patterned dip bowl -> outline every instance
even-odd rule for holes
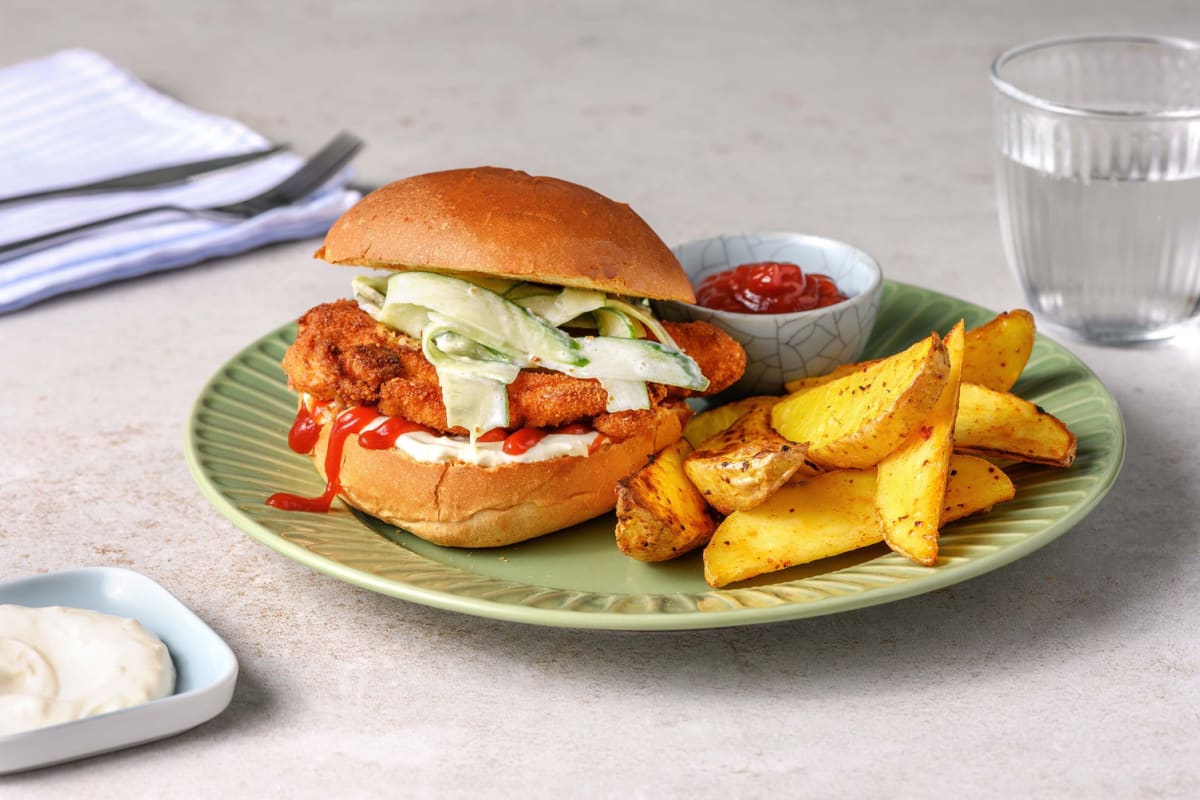
[[[845,243],[813,235],[790,233],[720,235],[686,243],[672,249],[696,287],[708,276],[748,263],[769,261],[797,263],[806,273],[821,273],[831,277],[848,300],[833,305],[808,311],[771,314],[738,313],[709,309],[696,305],[670,301],[654,304],[661,318],[673,321],[707,321],[722,328],[742,344],[749,358],[744,377],[724,394],[722,399],[753,395],[778,395],[784,393],[784,382],[795,378],[824,374],[840,364],[858,360],[875,324],[881,298],[883,281],[880,267],[870,255]]]

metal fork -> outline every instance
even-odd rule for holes
[[[273,209],[291,204],[306,197],[326,182],[355,156],[364,144],[361,140],[348,132],[342,132],[311,157],[296,171],[280,183],[253,197],[232,203],[200,208],[168,204],[144,208],[0,245],[0,255],[22,251],[19,255],[25,255],[73,238],[86,231],[145,215],[170,212],[211,219],[247,219]]]

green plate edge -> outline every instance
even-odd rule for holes
[[[193,404],[186,435],[185,456],[193,478],[215,508],[253,538],[292,560],[342,581],[383,594],[455,612],[534,625],[617,630],[686,630],[768,623],[836,613],[899,600],[949,586],[1004,566],[1046,545],[1081,521],[1109,491],[1120,471],[1125,453],[1125,430],[1118,405],[1093,372],[1067,350],[1039,333],[1030,361],[1014,391],[1055,413],[1077,433],[1078,461],[1068,471],[1018,465],[1009,470],[1018,487],[1017,499],[988,513],[956,523],[944,532],[940,565],[925,569],[879,547],[862,555],[806,565],[733,588],[677,591],[678,580],[664,580],[660,591],[598,592],[572,586],[542,586],[488,575],[463,562],[462,551],[446,551],[342,507],[327,515],[283,513],[261,502],[274,490],[318,494],[321,484],[307,457],[291,453],[284,440],[294,412],[294,400],[277,360],[295,334],[294,322],[270,333],[241,351],[209,380]],[[932,330],[945,331],[961,317],[972,328],[994,317],[994,311],[919,287],[886,280],[880,314],[863,358],[891,354]],[[544,552],[572,539],[569,532],[537,540]],[[454,557],[458,565],[439,562],[440,554]],[[603,518],[590,526],[612,525]],[[488,553],[520,552],[506,548]]]

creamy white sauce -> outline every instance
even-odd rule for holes
[[[175,687],[175,670],[166,646],[137,621],[81,609],[61,607],[32,608],[0,604],[0,736],[67,722],[144,703],[170,694]]]
[[[503,451],[503,442],[477,442],[473,444],[464,437],[435,436],[424,432],[407,433],[397,438],[395,447],[415,460],[430,463],[459,461],[484,466],[537,462],[565,456],[587,456],[592,443],[599,434],[593,431],[581,434],[549,434],[522,454],[510,455]]]
[[[511,455],[503,452],[503,442],[477,442],[473,444],[465,437],[432,434],[421,432],[406,433],[398,437],[394,449],[403,452],[414,460],[427,463],[462,462],[482,466],[495,466],[543,461],[565,456],[580,457],[589,455],[593,443],[600,434],[594,430],[586,433],[574,434],[551,433],[520,455]],[[330,424],[343,409],[324,404],[315,414],[322,425]],[[371,430],[383,424],[390,417],[380,416],[366,425],[363,430]],[[312,412],[318,402],[311,395],[302,394],[302,400]]]

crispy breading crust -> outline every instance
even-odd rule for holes
[[[436,372],[415,340],[376,322],[350,299],[315,306],[299,320],[297,337],[281,362],[293,389],[323,400],[335,400],[347,405],[374,405],[387,416],[400,416],[439,431],[463,434],[466,430],[448,428]],[[605,412],[607,394],[596,380],[575,378],[552,371],[524,369],[508,389],[510,427],[552,427],[588,420],[597,430],[616,440],[627,438],[643,426],[651,411]],[[717,393],[739,379],[745,366],[745,354],[739,344],[722,331],[704,322],[665,324],[682,349],[694,358],[711,384],[705,394]],[[688,395],[689,391],[650,383],[652,404]]]

